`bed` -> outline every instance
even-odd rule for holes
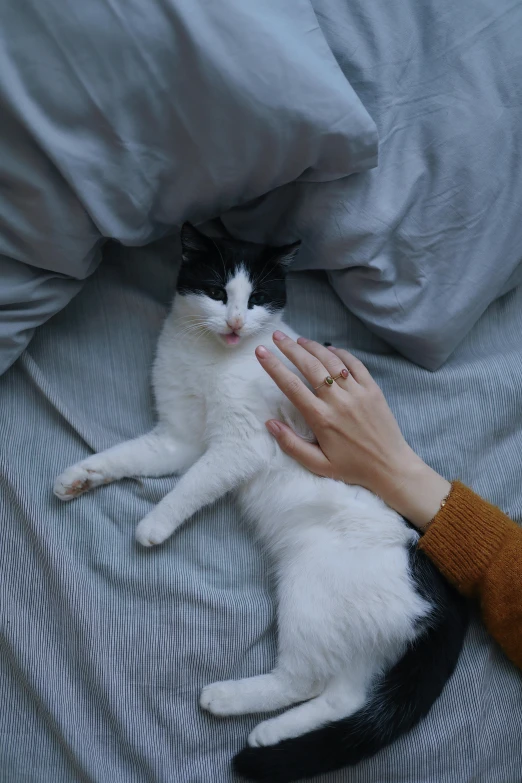
[[[381,385],[409,442],[429,464],[448,477],[458,476],[521,523],[522,378],[521,187],[515,175],[522,130],[518,89],[520,9],[506,2],[401,4],[396,9],[330,0],[259,3],[251,20],[243,5],[242,24],[257,29],[252,46],[277,31],[272,14],[312,50],[307,81],[294,69],[298,48],[287,52],[283,96],[275,89],[258,101],[237,102],[260,135],[253,150],[235,146],[233,159],[199,146],[187,170],[165,134],[146,145],[140,135],[140,78],[152,83],[149,111],[166,106],[155,58],[142,55],[154,39],[158,58],[166,56],[169,24],[185,42],[199,39],[208,3],[153,2],[144,21],[137,4],[96,0],[83,8],[50,0],[45,9],[34,2],[3,10],[0,80],[2,107],[0,217],[0,570],[0,782],[5,783],[227,783],[233,779],[229,763],[260,716],[217,720],[199,710],[198,693],[207,682],[265,672],[275,657],[273,589],[267,564],[229,497],[198,514],[160,549],[145,552],[134,544],[133,527],[174,484],[176,478],[125,480],[63,505],[51,493],[53,478],[69,463],[147,430],[153,419],[149,374],[155,342],[174,290],[179,251],[176,227],[186,216],[201,222],[220,213],[227,228],[246,238],[303,239],[303,260],[290,276],[287,320],[302,334],[355,351]],[[323,777],[320,783],[519,783],[522,777],[521,678],[474,616],[457,669],[428,718],[406,737],[356,768]],[[124,90],[124,106],[105,111],[92,82],[77,80],[97,67],[110,91]],[[314,91],[331,90],[320,121],[299,97],[314,78]],[[216,69],[195,68],[205,85],[222,84],[224,50],[214,46]],[[56,65],[58,54],[69,62],[75,49],[98,56],[78,59],[72,75]],[[289,104],[286,135],[274,119]],[[105,70],[124,31],[115,71]],[[166,129],[178,128],[175,100]],[[301,142],[282,168],[277,156],[294,147]],[[426,106],[403,96],[431,95]],[[208,24],[215,37],[233,28]],[[141,57],[142,71],[133,69],[131,53]],[[226,0],[227,10],[241,13],[237,2]],[[130,131],[121,118],[136,118]],[[248,80],[231,96],[244,94]],[[264,157],[258,146],[268,139]]]
[[[198,694],[203,684],[231,676],[247,676],[268,670],[275,659],[273,594],[266,562],[229,498],[200,513],[162,548],[145,552],[133,542],[134,525],[174,484],[175,478],[122,481],[64,506],[51,493],[53,478],[69,463],[147,430],[152,420],[149,373],[156,337],[174,289],[177,244],[169,239],[143,250],[114,247],[78,298],[40,329],[15,365],[0,379],[2,502],[1,688],[0,779],[9,783],[199,782],[232,780],[229,761],[256,722],[256,716],[218,721],[199,711]],[[445,366],[436,373],[417,367],[390,349],[345,309],[321,272],[292,275],[288,319],[301,333],[354,350],[381,384],[411,444],[433,467],[449,476],[457,475],[520,521],[522,517],[519,458],[522,441],[522,290],[518,289],[491,306]],[[413,733],[355,769],[326,777],[325,781],[421,783],[518,783],[522,766],[520,710],[522,679],[476,620],[472,623],[457,671],[427,719]]]

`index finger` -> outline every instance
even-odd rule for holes
[[[258,346],[255,353],[258,360],[263,368],[285,395],[301,413],[306,419],[310,418],[316,411],[321,402],[312,391],[310,391],[297,375],[289,369],[272,353],[265,346]]]

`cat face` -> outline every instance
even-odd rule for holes
[[[297,253],[300,243],[279,247],[275,247],[243,242],[232,239],[211,239],[196,230],[192,225],[185,223],[181,231],[182,251],[182,263],[177,283],[177,295],[183,298],[183,310],[186,317],[185,330],[197,333],[205,331],[214,334],[222,346],[230,348],[263,330],[284,307],[286,303],[285,271]]]

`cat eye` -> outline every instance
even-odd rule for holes
[[[255,293],[250,296],[249,303],[250,306],[257,306],[262,305],[266,303],[267,299],[266,295],[259,293]]]
[[[209,297],[214,300],[219,301],[225,302],[227,297],[226,296],[226,292],[224,289],[216,287],[209,287],[206,292]]]

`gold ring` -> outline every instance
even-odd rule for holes
[[[323,385],[332,386],[334,382],[340,378],[346,379],[350,373],[347,369],[343,369],[337,376],[333,377],[328,375],[321,384],[314,388],[315,391],[323,386]]]

